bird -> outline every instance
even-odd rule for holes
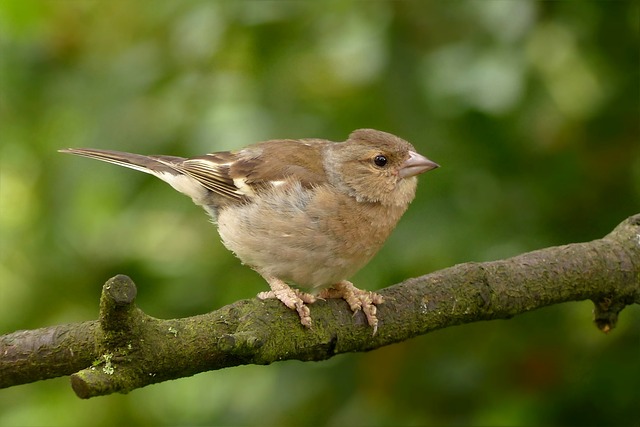
[[[409,142],[393,134],[373,129],[358,129],[351,132],[345,142],[334,142],[320,138],[266,140],[235,151],[222,151],[189,158],[164,155],[145,155],[109,150],[86,148],[67,148],[58,151],[103,161],[154,175],[189,197],[206,211],[217,226],[222,242],[240,261],[260,274],[271,289],[258,294],[259,299],[277,299],[290,309],[296,311],[303,326],[312,328],[310,305],[318,299],[343,298],[354,313],[362,311],[375,335],[378,328],[377,306],[385,302],[381,294],[357,288],[349,279],[370,261],[383,245],[414,198],[417,186],[417,175],[439,167],[437,163],[418,153]]]

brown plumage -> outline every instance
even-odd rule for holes
[[[397,136],[371,129],[353,131],[346,142],[336,143],[321,139],[283,140],[264,141],[233,152],[219,152],[187,159],[173,156],[150,156],[96,149],[68,149],[59,151],[105,161],[155,175],[189,197],[208,212],[216,223],[223,242],[241,261],[261,274],[270,285],[272,291],[260,293],[261,298],[277,298],[300,315],[302,325],[311,326],[310,312],[306,304],[315,301],[317,293],[323,297],[344,297],[354,311],[362,309],[370,325],[377,329],[376,305],[384,302],[378,294],[357,289],[347,280],[368,262],[381,247],[414,197],[417,183],[416,175],[435,168],[437,164],[418,154],[412,145]]]

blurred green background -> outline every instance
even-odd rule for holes
[[[205,214],[187,199],[151,176],[55,152],[63,147],[96,147],[152,154],[194,155],[239,147],[264,139],[314,137],[342,140],[355,128],[372,127],[401,135],[443,167],[421,177],[417,198],[380,254],[353,281],[361,287],[375,289],[458,263],[499,259],[542,247],[600,238],[628,216],[640,212],[640,10],[638,2],[493,0],[477,1],[52,1],[4,0],[0,2],[0,245],[0,333],[96,318],[99,293],[105,280],[118,273],[129,274],[138,285],[138,305],[151,315],[168,319],[203,313],[266,289],[264,281],[225,250]],[[322,363],[290,362],[233,368],[87,401],[76,399],[66,377],[0,391],[0,425],[259,425],[263,426],[422,425],[534,426],[640,425],[640,308],[627,307],[615,332],[604,336],[591,323],[590,302],[554,306],[505,321],[484,322],[447,329],[369,353],[340,356]]]

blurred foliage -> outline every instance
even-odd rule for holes
[[[225,250],[206,216],[186,198],[150,176],[56,153],[57,148],[86,146],[147,153],[190,155],[238,147],[264,139],[314,137],[342,140],[355,128],[373,127],[401,135],[444,167],[422,177],[416,200],[381,253],[353,281],[371,290],[460,262],[498,259],[542,247],[599,238],[640,208],[640,10],[638,1],[310,1],[59,1],[1,0],[0,5],[0,333],[95,318],[102,282],[119,272],[130,275],[139,286],[138,304],[151,315],[168,318],[199,314],[265,290],[263,281]],[[551,307],[504,322],[486,322],[449,329],[365,354],[345,355],[323,363],[285,362],[266,367],[238,367],[88,401],[77,400],[64,378],[0,391],[0,425],[300,425],[638,425],[640,372],[640,309],[626,308],[615,331],[607,337],[590,324],[590,302]]]

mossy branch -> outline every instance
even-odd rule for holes
[[[301,326],[297,315],[275,300],[242,300],[207,314],[183,319],[163,320],[152,318],[135,306],[136,287],[130,278],[122,275],[112,278],[103,286],[99,320],[16,332],[0,337],[0,388],[71,374],[72,388],[80,398],[85,398],[117,392],[124,393],[153,383],[190,376],[200,372],[245,364],[268,364],[285,359],[324,360],[341,353],[370,350],[446,327],[483,320],[502,319],[553,304],[590,299],[595,302],[594,321],[602,331],[609,332],[616,324],[619,312],[627,305],[640,303],[640,214],[629,218],[604,238],[589,242],[548,248],[493,262],[462,264],[403,282],[380,291],[385,299],[378,312],[380,323],[378,333],[374,337],[361,314],[353,316],[344,301],[335,300],[319,301],[311,306],[314,327],[310,331]]]

